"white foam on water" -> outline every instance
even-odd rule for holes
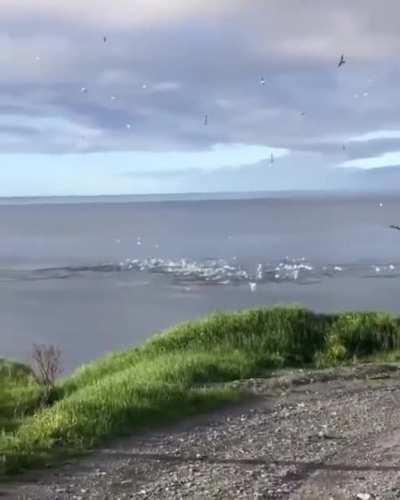
[[[236,285],[246,283],[251,288],[250,283],[261,284],[289,282],[303,284],[311,284],[326,279],[343,277],[390,278],[400,278],[400,263],[383,263],[346,264],[314,265],[305,258],[291,258],[287,257],[281,261],[260,263],[256,265],[252,272],[239,262],[238,258],[234,256],[231,260],[221,259],[207,259],[199,261],[186,258],[174,259],[150,257],[142,259],[128,257],[116,263],[104,263],[100,264],[29,270],[19,272],[12,275],[15,279],[50,279],[67,278],[87,273],[134,272],[141,273],[152,273],[169,276],[175,281],[183,283],[194,282],[226,286]],[[0,271],[0,279],[10,279],[10,273],[3,276]],[[142,237],[137,237],[137,245],[142,245]],[[121,240],[114,240],[116,243]]]

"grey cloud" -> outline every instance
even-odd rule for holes
[[[331,164],[348,159],[384,153],[397,145],[395,141],[371,141],[367,143],[350,143],[345,153],[341,151],[342,140],[326,142],[326,135],[349,137],[373,130],[399,127],[400,89],[397,84],[400,72],[392,62],[400,50],[400,3],[395,0],[388,0],[381,6],[374,0],[335,1],[285,0],[255,0],[251,3],[243,0],[169,2],[155,0],[115,3],[93,0],[84,3],[70,0],[62,13],[51,0],[27,1],[24,12],[11,0],[3,0],[2,21],[8,31],[0,36],[0,108],[16,118],[47,117],[72,124],[65,132],[50,125],[41,129],[15,124],[11,116],[6,135],[15,134],[16,142],[3,140],[0,132],[0,146],[7,151],[61,153],[130,150],[206,149],[216,143],[245,143],[288,148],[301,153],[290,160],[314,172],[321,170],[321,183],[327,183]],[[348,63],[338,71],[337,60],[343,51]],[[308,152],[318,153],[319,161],[308,166]],[[209,115],[209,126],[203,127],[204,112]],[[191,174],[194,182],[203,177],[201,172]],[[266,78],[265,87],[259,84],[261,74]],[[79,93],[82,86],[89,88],[87,94]],[[284,169],[277,176],[292,175]],[[114,102],[109,101],[111,94],[119,98]],[[133,124],[128,134],[125,123]],[[107,35],[107,44],[102,41],[103,33]]]

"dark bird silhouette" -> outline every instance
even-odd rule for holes
[[[204,125],[207,126],[208,124],[208,116],[209,115],[205,114],[204,119]]]
[[[345,58],[344,60],[344,55],[342,54],[339,62],[338,65],[339,68],[346,63]]]
[[[107,41],[107,37],[105,35],[103,38],[104,43],[108,42]]]
[[[390,225],[389,227],[393,229],[399,230],[400,232],[400,226],[398,225]]]

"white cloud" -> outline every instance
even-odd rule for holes
[[[107,0],[69,0],[61,4],[53,0],[23,0],[23,6],[17,0],[1,0],[1,12],[3,18],[16,19],[24,17],[46,16],[55,20],[67,20],[98,27],[99,29],[108,28],[113,29],[117,28],[124,29],[131,27],[153,24],[167,24],[178,21],[193,14],[199,15],[204,14],[213,15],[227,11],[231,2],[227,0],[220,0],[216,2],[205,0],[117,0],[113,1]]]
[[[388,152],[378,156],[367,158],[359,158],[343,162],[340,166],[345,167],[365,169],[371,169],[387,167],[396,166],[400,166],[400,151],[395,151],[391,152]]]
[[[365,142],[386,139],[400,139],[400,130],[376,130],[359,135],[350,137],[349,141],[356,142]]]

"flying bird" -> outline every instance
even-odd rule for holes
[[[208,116],[209,115],[205,114],[204,119],[204,125],[207,126],[208,124]]]
[[[106,43],[107,41],[107,37],[105,36],[103,36],[103,42]]]
[[[339,68],[346,63],[345,58],[344,60],[344,55],[342,54],[339,62],[338,65]]]
[[[400,226],[398,225],[390,225],[389,227],[393,229],[399,230],[400,232]]]
[[[260,79],[260,83],[263,87],[265,84],[265,79],[262,75]]]
[[[250,292],[254,293],[256,290],[257,285],[256,282],[249,282],[249,284]]]
[[[273,153],[271,153],[270,158],[270,164],[273,164],[274,162],[274,157]]]
[[[88,91],[86,87],[82,87],[80,91],[82,92],[80,93],[87,93]]]

